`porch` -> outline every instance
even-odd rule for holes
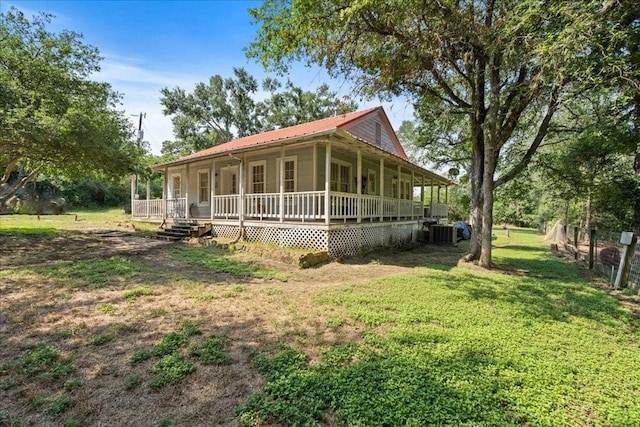
[[[210,205],[205,208],[195,203],[188,203],[186,198],[177,198],[146,200],[132,200],[132,218],[147,220],[160,220],[176,218],[215,222],[217,220],[277,222],[323,223],[328,224],[344,222],[380,222],[404,220],[427,220],[446,223],[448,216],[447,204],[434,203],[424,206],[422,201],[392,198],[376,195],[368,195],[330,191],[303,191],[299,192],[216,195],[212,196]]]

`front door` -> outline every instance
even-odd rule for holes
[[[235,194],[239,194],[238,188],[239,184],[238,179],[238,166],[229,166],[221,169],[221,190],[220,194],[225,195]]]

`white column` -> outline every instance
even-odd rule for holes
[[[411,172],[411,183],[410,187],[411,195],[410,193],[411,209],[411,219],[413,220],[415,217],[414,209],[413,204],[413,199],[414,183],[415,175],[413,169]]]
[[[317,143],[314,143],[312,153],[312,174],[313,178],[312,185],[312,191],[317,191]]]
[[[186,211],[185,215],[186,221],[190,219],[189,198],[190,175],[190,171],[189,164],[186,164],[186,169],[185,190],[185,211]]]
[[[239,170],[238,194],[239,200],[238,206],[239,216],[239,222],[241,228],[243,226],[244,218],[244,201],[245,187],[244,158],[244,154],[243,154],[240,161],[238,170]]]
[[[150,207],[151,187],[151,181],[148,177],[146,184],[146,213],[148,219],[150,216]]]
[[[424,182],[425,184],[424,174],[422,174],[421,177],[421,193],[420,197],[421,203],[421,211],[419,216],[420,218],[424,218],[424,201],[425,203],[424,196],[425,196],[424,191]]]
[[[380,205],[379,209],[380,221],[383,222],[384,220],[384,159],[380,158],[379,166],[380,168],[380,179],[379,183],[380,199]]]
[[[430,181],[430,216],[433,216],[433,209],[434,191],[433,178],[431,178]]]
[[[330,182],[331,160],[331,143],[327,142],[326,146],[325,157],[325,210],[325,222],[328,226],[330,223],[330,209],[331,205],[330,194]]]
[[[168,167],[164,167],[163,188],[163,207],[162,205],[163,213],[163,219],[167,217],[167,213],[168,209],[167,208],[169,196],[169,185],[168,187],[169,180],[168,171]]]
[[[134,217],[135,209],[135,198],[136,188],[135,190],[136,182],[136,175],[132,175],[131,180],[131,213],[132,217]]]
[[[284,144],[280,148],[280,159],[279,164],[280,162],[279,184],[280,182],[279,191],[280,192],[279,199],[279,206],[280,210],[279,214],[280,218],[280,222],[283,223],[284,221],[284,216],[285,212],[284,205],[284,177],[285,173],[284,170],[285,158],[284,160],[285,153]]]
[[[362,162],[362,158],[361,151],[359,148],[357,151],[357,177],[356,181],[357,185],[357,207],[356,205],[357,213],[357,223],[361,223],[362,219]]]
[[[212,160],[210,176],[210,187],[211,185],[210,192],[210,220],[213,221],[214,217],[214,197],[216,193],[215,190],[216,183],[215,160]]]
[[[397,180],[396,184],[397,188],[397,193],[396,191],[397,199],[396,201],[397,205],[397,219],[401,218],[400,217],[400,203],[401,197],[400,199],[401,191],[400,193],[401,185],[401,168],[399,164],[397,167]]]

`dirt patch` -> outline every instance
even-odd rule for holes
[[[245,251],[236,251],[228,255],[233,261],[288,273],[287,282],[236,276],[182,263],[171,256],[171,250],[184,244],[158,241],[121,228],[63,232],[49,236],[0,234],[0,359],[0,420],[18,421],[23,425],[62,425],[72,421],[79,425],[128,425],[155,426],[164,420],[180,425],[235,425],[235,410],[250,394],[261,390],[263,379],[255,370],[251,359],[259,352],[278,351],[283,343],[302,349],[314,360],[323,346],[362,339],[359,325],[334,320],[346,317],[339,306],[326,306],[317,300],[316,291],[324,287],[357,282],[406,272],[425,263],[445,269],[453,266],[464,249],[450,246],[422,246],[404,251],[383,251],[303,270],[290,263]],[[217,334],[227,338],[224,349],[230,363],[219,366],[196,364],[195,370],[178,384],[155,390],[149,381],[152,359],[134,365],[130,361],[133,353],[154,347],[163,336],[175,331],[186,319],[195,322],[202,332],[194,340]],[[70,371],[58,377],[47,370],[27,375],[15,366],[38,345],[55,349],[59,361],[69,361]],[[148,289],[135,298],[126,298],[127,293],[140,288]],[[69,405],[57,413],[55,403]]]

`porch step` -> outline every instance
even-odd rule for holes
[[[181,240],[195,235],[196,237],[199,228],[197,224],[183,220],[174,222],[169,228],[158,232],[155,235],[159,238],[167,240]]]

